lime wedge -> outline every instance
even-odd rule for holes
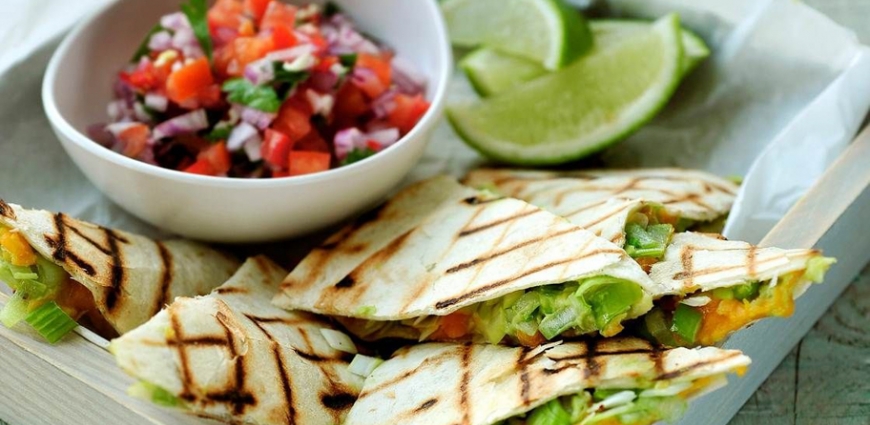
[[[580,13],[564,4],[562,0],[447,0],[442,2],[442,10],[449,29],[451,40],[455,45],[463,47],[475,47],[481,44],[503,52],[516,55],[536,62],[551,70],[562,68],[587,51],[592,46],[592,36],[587,23]]]
[[[447,115],[457,133],[471,145],[486,155],[506,162],[529,165],[562,163],[588,155],[624,138],[652,118],[667,102],[675,90],[682,74],[682,45],[678,17],[672,14],[658,20],[646,30],[611,45],[599,38],[593,51],[561,71],[541,77],[494,97],[448,107]]]
[[[465,56],[460,63],[474,89],[479,95],[486,97],[507,91],[514,87],[548,73],[543,67],[534,62],[487,48],[482,47]],[[590,25],[597,44],[612,45],[648,29],[653,24],[647,21],[627,20],[589,20]],[[701,38],[687,29],[681,29],[681,35],[684,55],[682,66],[684,75],[689,73],[709,55],[710,51]]]

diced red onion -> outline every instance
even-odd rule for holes
[[[383,93],[372,101],[372,109],[376,118],[381,119],[387,117],[395,107],[395,98],[397,93],[396,89],[391,88]]]
[[[144,102],[147,107],[153,110],[160,112],[165,112],[168,106],[168,98],[162,95],[154,93],[147,93],[144,98]]]
[[[330,52],[334,54],[343,54],[356,52],[361,53],[379,54],[379,49],[375,44],[363,36],[355,30],[353,25],[344,16],[336,15],[331,18],[328,25],[324,25],[321,31],[328,43]]]
[[[380,84],[376,73],[372,70],[368,68],[360,67],[355,67],[351,75],[351,80],[359,86],[369,86],[375,84]]]
[[[101,145],[105,147],[111,147],[114,142],[113,135],[106,129],[107,125],[103,123],[93,124],[89,125],[86,129],[86,133],[90,139]]]
[[[339,160],[345,159],[349,153],[356,147],[365,143],[363,136],[363,133],[358,129],[354,127],[341,130],[336,133],[334,137],[334,144],[336,156]]]
[[[400,139],[400,131],[396,128],[389,128],[387,129],[366,133],[365,134],[365,141],[372,140],[377,142],[384,148],[393,144]]]
[[[339,78],[334,72],[330,72],[314,71],[311,75],[308,81],[312,88],[321,92],[328,92],[333,90],[338,82]]]
[[[148,48],[153,51],[163,51],[168,49],[172,47],[172,42],[173,36],[167,31],[159,31],[151,36],[149,40]]]
[[[176,31],[172,37],[171,42],[171,46],[177,49],[182,50],[185,48],[198,43],[198,42],[192,29],[188,28],[184,28]]]
[[[250,139],[245,143],[243,149],[247,156],[250,161],[254,162],[258,161],[262,159],[262,154],[261,150],[262,144],[262,138],[258,135]]]
[[[244,70],[244,77],[255,85],[260,85],[271,81],[275,79],[274,70],[274,60],[268,58],[264,58],[252,62],[247,65]]]
[[[177,135],[193,133],[208,127],[207,117],[204,109],[198,109],[173,118],[163,122],[154,127],[152,134],[153,140],[157,140],[168,137],[172,137]]]
[[[410,62],[400,57],[396,56],[391,60],[392,76],[393,81],[401,92],[410,95],[415,95],[423,92],[426,84],[426,78],[416,70],[416,68]]]
[[[234,40],[238,37],[238,31],[232,28],[226,27],[217,27],[211,32],[214,45],[214,47],[220,47]]]
[[[239,113],[241,120],[261,130],[266,130],[276,117],[277,114],[267,112],[244,106],[239,106]]]
[[[146,146],[140,154],[137,159],[146,163],[153,165],[159,165],[156,161],[154,150],[153,146]]]
[[[184,29],[190,29],[191,27],[187,18],[185,14],[181,12],[177,12],[168,14],[161,17],[160,21],[160,25],[164,28],[174,31],[178,31]]]
[[[109,124],[104,127],[106,131],[115,137],[117,137],[123,132],[131,127],[139,124],[140,123],[129,121],[125,121],[121,122],[117,122]]]
[[[119,121],[123,119],[130,118],[132,117],[132,111],[128,107],[125,101],[118,99],[110,102],[107,106],[107,113],[112,121]]]
[[[305,93],[308,102],[311,107],[314,114],[318,114],[324,116],[328,116],[331,112],[334,105],[334,97],[327,93],[321,94],[314,90],[308,89]]]
[[[252,125],[245,122],[241,122],[235,127],[233,129],[227,141],[227,149],[231,151],[237,151],[242,148],[245,143],[255,137],[259,138],[258,130]]]

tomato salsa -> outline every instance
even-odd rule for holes
[[[332,5],[293,6],[276,0],[219,0],[209,9],[206,0],[190,0],[181,6],[182,11],[163,16],[118,76],[108,111],[111,123],[94,125],[88,129],[92,139],[123,155],[158,166],[201,175],[253,178],[283,177],[314,173],[356,162],[384,150],[410,131],[430,106],[423,96],[426,82],[414,67],[377,41],[359,32],[345,14]]]

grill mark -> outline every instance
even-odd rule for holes
[[[126,279],[123,264],[123,257],[118,244],[119,237],[116,232],[110,229],[104,229],[109,247],[110,254],[111,258],[110,279],[111,286],[108,288],[105,301],[107,309],[110,313],[116,308],[119,302],[124,283]]]
[[[519,274],[481,287],[474,290],[446,300],[439,301],[436,305],[436,309],[443,309],[470,298],[505,285],[511,282],[548,269],[602,254],[613,254],[624,255],[624,251],[617,249],[598,249],[578,257],[574,257],[545,264]],[[590,238],[580,250],[581,253],[594,240]]]
[[[625,206],[618,209],[613,210],[604,215],[598,217],[593,221],[582,224],[581,227],[588,228],[599,224],[609,219],[626,210]]]
[[[219,287],[214,290],[215,293],[223,295],[232,294],[245,294],[249,292],[247,288],[241,287]]]
[[[153,307],[151,316],[153,316],[163,308],[163,306],[168,304],[169,288],[173,280],[173,274],[172,270],[173,266],[173,258],[171,254],[163,243],[157,240],[155,243],[156,244],[161,261],[163,271],[161,277],[159,288],[155,298],[155,306]]]
[[[349,275],[342,279],[336,284],[333,286],[336,288],[349,288],[353,286],[355,282],[354,282],[353,278]]]
[[[381,213],[390,202],[385,202],[374,208],[365,212],[356,218],[352,224],[351,228],[358,229],[363,227],[369,223],[374,221],[379,218]]]
[[[689,202],[693,204],[709,211],[713,211],[717,210],[699,198],[701,196],[695,193],[691,193],[679,198],[674,199],[662,202],[663,204],[670,205],[679,203],[684,202]]]
[[[348,409],[353,405],[357,398],[357,397],[352,394],[344,392],[342,392],[335,394],[321,394],[320,400],[323,406],[331,410],[343,411]]]
[[[656,376],[660,376],[664,373],[663,354],[661,350],[654,349],[649,352],[649,358],[652,360],[654,369]]]
[[[516,220],[538,213],[543,212],[543,210],[536,208],[525,211],[522,211],[514,215],[469,229],[463,229],[458,235],[460,238],[466,236],[486,230],[503,224],[509,222]]]
[[[491,260],[527,246],[541,241],[545,239],[560,237],[564,235],[580,231],[581,229],[577,227],[570,227],[572,228],[557,232],[551,235],[546,235],[534,238],[520,243],[508,248],[496,252],[483,257],[480,257],[468,262],[462,263],[447,270],[445,274],[449,274],[461,271],[465,269]]]
[[[622,356],[625,355],[650,354],[661,351],[653,348],[644,348],[642,349],[633,349],[621,351],[610,351],[604,352],[598,351],[595,353],[596,357]],[[571,355],[563,357],[550,357],[550,359],[559,362],[574,361],[588,358],[588,352],[583,352],[585,353]]]
[[[288,425],[293,425],[296,421],[296,411],[289,374],[288,374],[281,354],[279,345],[272,336],[262,325],[259,318],[245,314],[252,322],[266,337],[270,341],[270,345],[279,373],[278,373],[281,383],[285,401],[286,401],[286,409],[285,416]]]
[[[605,198],[595,202],[585,205],[567,213],[559,214],[567,218],[596,207],[606,204],[609,200],[614,198]]]
[[[505,199],[500,197],[492,197],[482,200],[480,196],[474,196],[463,199],[462,202],[469,205],[480,205],[498,201]]]
[[[684,285],[685,287],[694,278],[720,272],[744,268],[749,266],[742,264],[737,265],[713,267],[696,271],[686,272],[687,271],[680,272],[674,275],[674,279],[677,280],[688,279]],[[767,259],[753,262],[753,267],[758,268],[756,267],[781,259],[778,257],[772,257]]]
[[[57,235],[55,240],[46,235],[45,237],[46,241],[53,249],[52,256],[54,260],[66,264],[68,260],[73,263],[87,275],[93,277],[97,274],[93,266],[79,257],[73,252],[68,249],[67,243],[66,230],[68,227],[66,223],[64,214],[57,212],[54,216],[54,222],[55,230]]]
[[[655,379],[658,380],[670,380],[685,374],[691,371],[705,366],[723,362],[725,361],[741,355],[739,352],[733,352],[723,357],[704,361],[692,364],[676,370],[662,374]]]
[[[186,347],[186,343],[183,342],[184,338],[181,326],[178,318],[173,309],[169,309],[168,312],[170,325],[173,331],[173,339],[167,339],[167,344],[171,344],[176,346],[176,351],[179,357],[179,364],[181,379],[182,390],[180,394],[180,398],[191,401],[195,398],[189,389],[192,381]]]
[[[297,325],[309,323],[309,321],[302,319],[287,318],[277,317],[262,317],[245,314],[247,315],[245,316],[254,321],[261,323],[280,323],[288,325]]]
[[[598,340],[590,340],[586,342],[587,348],[586,355],[585,359],[586,367],[584,371],[584,375],[586,379],[597,377],[601,372],[600,368],[601,366],[597,359],[597,350]]]
[[[520,351],[520,357],[517,363],[519,370],[521,385],[521,391],[520,393],[523,406],[527,406],[531,403],[530,394],[530,381],[527,367],[530,359],[525,358],[531,349],[527,347],[523,347]]]
[[[12,220],[16,220],[16,216],[14,211],[11,207],[11,206],[1,199],[0,200],[0,215],[1,215],[8,218]]]
[[[335,249],[339,244],[339,241],[335,240],[337,241],[328,242],[324,243],[321,245],[316,248],[318,249],[327,251]]]
[[[375,387],[369,388],[365,391],[361,392],[358,399],[361,399],[397,384],[415,375],[420,372],[424,372],[428,367],[437,365],[444,361],[445,358],[452,357],[453,351],[451,350],[447,350],[438,355],[424,359],[417,368],[404,372],[386,381]],[[400,349],[394,353],[392,358],[396,358],[407,354],[405,347]]]
[[[747,272],[750,277],[754,277],[756,274],[756,255],[757,247],[753,245],[748,249],[747,254]]]
[[[224,329],[227,342],[226,347],[228,348],[231,357],[234,361],[234,387],[226,393],[226,400],[219,400],[213,395],[209,395],[209,398],[230,403],[233,407],[233,414],[240,415],[244,410],[247,405],[257,403],[252,395],[244,390],[246,375],[246,371],[244,358],[238,355],[234,342],[233,334],[229,327],[220,318],[223,313],[218,313],[218,322]]]
[[[174,347],[192,345],[212,345],[219,346],[226,345],[230,342],[222,337],[208,336],[201,336],[192,338],[166,340],[166,346]]]
[[[438,401],[438,399],[436,398],[432,398],[425,401],[418,407],[414,410],[415,413],[419,413],[428,409],[435,405]]]
[[[684,247],[681,252],[680,259],[681,257],[681,263],[684,271],[674,276],[674,279],[679,280],[685,279],[684,286],[693,286],[693,249],[690,247]],[[682,274],[685,275],[678,278],[677,276]]]
[[[460,392],[459,407],[462,412],[462,419],[461,424],[470,424],[471,412],[471,407],[472,405],[470,401],[469,386],[471,378],[471,355],[474,347],[471,343],[467,343],[462,346],[461,361],[460,365],[461,371],[461,379],[459,391]]]
[[[87,241],[91,245],[98,250],[107,255],[112,255],[110,248],[106,248],[101,245],[93,239],[88,236],[78,228],[73,226],[67,226],[68,229],[74,231],[72,232],[76,234]],[[103,229],[104,231],[107,229]]]

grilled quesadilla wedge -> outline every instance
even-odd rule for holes
[[[452,178],[439,176],[409,187],[379,208],[336,234],[306,257],[285,280],[273,302],[280,307],[336,316],[348,330],[367,340],[395,337],[422,340],[471,340],[495,343],[507,338],[516,343],[533,346],[557,336],[598,332],[608,337],[621,331],[623,321],[644,314],[651,306],[652,283],[639,266],[618,247],[563,219],[517,199],[495,197],[461,185]]]
[[[255,257],[247,261],[232,278],[210,295],[196,298],[179,298],[145,324],[112,341],[110,348],[122,370],[142,381],[131,389],[135,394],[165,406],[180,408],[197,415],[243,424],[340,424],[362,387],[363,377],[350,372],[349,364],[352,354],[335,349],[324,333],[347,343],[346,351],[356,349],[348,337],[332,329],[331,325],[308,313],[283,311],[268,302],[287,272],[263,257]]]
[[[158,242],[145,237],[107,228],[78,220],[61,213],[27,209],[0,201],[0,279],[9,285],[15,292],[0,313],[0,319],[8,328],[25,319],[52,343],[76,326],[77,321],[108,338],[128,331],[145,322],[173,298],[178,296],[206,294],[229,278],[239,265],[237,260],[203,245],[181,240]]]
[[[760,319],[768,317],[789,317],[794,309],[794,299],[803,294],[810,284],[822,282],[825,272],[836,260],[822,256],[818,250],[766,248],[756,247],[744,242],[728,241],[718,236],[687,232],[675,235],[662,261],[652,266],[651,277],[665,292],[666,296],[655,301],[655,308],[638,321],[644,333],[666,346],[714,345],[732,333]]]
[[[751,360],[738,351],[709,347],[698,349],[659,349],[644,340],[618,337],[598,341],[555,343],[532,349],[480,344],[428,343],[401,349],[369,375],[357,401],[348,414],[345,425],[419,424],[432,425],[464,424],[471,425],[510,424],[582,425],[597,424],[649,425],[660,420],[674,420],[682,415],[688,400],[727,383],[725,375],[731,372],[742,373]]]
[[[646,269],[661,258],[672,234],[689,229],[707,232],[720,232],[739,188],[732,182],[701,171],[676,169],[596,170],[561,172],[499,169],[481,169],[470,172],[464,182],[470,186],[487,189],[523,200],[565,217],[573,223],[621,246]]]

